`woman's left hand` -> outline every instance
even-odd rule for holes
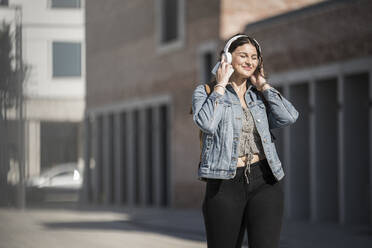
[[[262,66],[259,72],[260,73],[255,73],[250,76],[250,80],[253,85],[259,90],[262,90],[262,88],[267,82],[264,76],[264,73],[263,68]]]

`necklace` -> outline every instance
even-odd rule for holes
[[[244,88],[246,86],[244,85],[240,87],[236,86],[236,85],[231,83],[232,87],[233,86],[237,93],[241,91],[240,90]]]

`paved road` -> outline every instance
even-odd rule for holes
[[[77,208],[72,207],[64,209],[48,208],[33,208],[22,211],[9,208],[0,208],[0,248],[73,248],[77,247],[82,248],[140,248],[144,247],[163,248],[171,247],[184,248],[191,248],[206,247],[202,218],[200,212],[196,210],[183,210],[144,208],[135,208],[107,209],[94,207]],[[341,248],[345,247],[362,248],[372,248],[372,227],[344,227],[333,224],[310,224],[306,222],[284,222],[281,244],[281,248],[330,248],[334,247]]]

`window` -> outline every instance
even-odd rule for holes
[[[161,52],[173,51],[183,46],[184,42],[185,30],[184,32],[185,0],[156,0],[156,12],[157,20],[156,25],[157,41],[159,50],[157,51]]]
[[[51,8],[81,8],[81,0],[51,0]]]
[[[53,77],[81,77],[81,43],[75,42],[53,42],[53,53],[52,51],[53,57]]]
[[[198,59],[199,77],[200,81],[205,83],[211,81],[213,75],[211,72],[216,62],[216,57],[217,43],[214,41],[210,41],[200,45],[198,48]]]
[[[203,67],[202,69],[204,70],[203,74],[204,76],[203,81],[205,82],[209,82],[211,80],[212,76],[211,70],[213,69],[213,64],[212,66],[213,60],[213,53],[211,52],[205,52],[203,55]]]
[[[8,4],[8,0],[0,0],[0,6],[8,6],[9,2]]]
[[[166,43],[171,42],[178,39],[178,18],[179,12],[178,8],[179,2],[178,0],[162,0],[162,6],[163,10],[162,21],[163,30],[161,39],[162,43]]]

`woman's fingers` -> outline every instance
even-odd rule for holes
[[[256,81],[256,77],[252,74],[250,77],[250,81],[251,81],[253,85],[256,85],[257,79]]]
[[[220,62],[220,65],[217,71],[217,81],[221,83],[225,83],[227,84],[230,77],[234,71],[232,65],[226,62],[226,57],[223,55]]]
[[[224,54],[222,54],[221,58],[222,56],[221,60],[221,64],[223,62],[226,62],[226,59]]]

